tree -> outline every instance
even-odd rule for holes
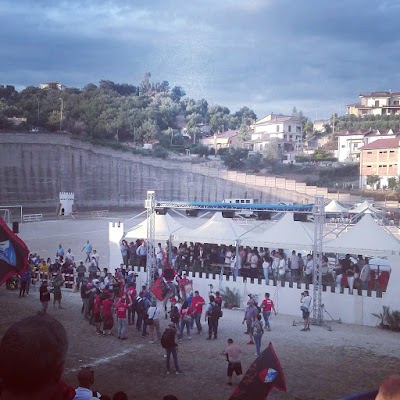
[[[237,148],[237,149],[232,148],[225,154],[220,156],[225,166],[230,169],[242,169],[248,156],[248,150],[246,149]]]
[[[253,110],[249,109],[249,107],[245,106],[244,105],[241,109],[234,114],[234,117],[238,118],[240,125],[244,125],[249,126],[257,119],[257,117]]]
[[[190,150],[192,154],[198,154],[200,158],[201,157],[205,156],[206,158],[209,154],[209,150],[208,147],[200,144],[196,144],[198,145],[193,146]]]
[[[238,143],[242,145],[243,143],[249,139],[249,131],[248,127],[244,124],[242,124],[239,129],[239,130],[237,138]]]
[[[186,95],[185,91],[179,86],[176,86],[171,90],[170,95],[171,99],[176,102],[180,102],[182,98]]]
[[[397,189],[399,185],[399,183],[396,177],[392,177],[388,178],[388,188],[393,191]]]
[[[264,157],[266,163],[273,165],[275,165],[281,161],[282,159],[282,151],[277,140],[272,140],[272,141],[265,145],[265,148],[263,152],[263,159]]]
[[[375,184],[376,184],[380,181],[380,177],[376,175],[368,175],[366,181],[367,185],[371,187],[372,188],[374,188]]]

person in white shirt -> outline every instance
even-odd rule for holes
[[[225,254],[225,262],[223,263],[230,265],[233,254],[230,245]]]
[[[305,266],[305,273],[306,283],[307,283],[311,284],[313,281],[313,277],[314,263],[313,258],[311,254],[308,254]]]
[[[297,255],[295,250],[293,250],[292,253],[290,260],[290,266],[292,277],[295,281],[298,281],[300,277],[299,263],[299,259]]]
[[[309,320],[311,304],[311,296],[309,296],[309,293],[306,289],[301,295],[301,309],[303,316],[304,324],[304,328],[300,330],[303,331],[310,331],[310,326],[309,328],[310,323]]]
[[[89,400],[93,398],[99,398],[101,397],[100,393],[99,393],[90,389],[94,382],[94,372],[91,368],[85,367],[80,370],[77,377],[80,386],[75,389],[75,396],[73,400]]]
[[[99,268],[99,253],[98,255],[97,250],[93,250],[92,256],[91,256],[93,260],[94,257],[96,264],[97,268]]]
[[[74,256],[70,248],[67,251],[66,256],[65,254],[65,259],[71,261],[73,264],[74,260]]]
[[[158,342],[159,342],[161,338],[160,325],[160,318],[161,308],[157,307],[157,301],[153,300],[150,307],[149,307],[147,311],[147,315],[149,319],[152,319],[152,323],[149,324],[150,332],[150,343],[155,343],[154,338],[154,329],[156,332],[157,338]]]
[[[286,264],[285,260],[282,255],[283,254],[279,254],[279,259],[278,272],[279,280],[284,281],[285,281],[286,271]]]
[[[157,268],[161,268],[162,266],[162,265],[164,254],[161,244],[162,243],[158,243],[157,247],[155,249],[155,254],[156,258]]]
[[[250,275],[251,273],[250,277],[255,279],[256,277],[257,279],[257,274],[258,260],[259,260],[258,256],[254,250],[253,249],[250,261],[250,268],[251,270]]]
[[[262,266],[264,274],[264,277],[267,284],[269,281],[269,270],[271,266],[270,258],[268,256],[264,256],[264,258]]]
[[[272,270],[274,281],[275,283],[278,279],[279,264],[280,262],[279,253],[277,252],[275,252],[273,257],[272,266]]]

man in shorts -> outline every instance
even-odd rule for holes
[[[240,355],[241,357],[241,351],[240,346],[233,342],[233,339],[229,338],[227,342],[228,342],[228,346],[226,348],[221,354],[226,356],[228,363],[227,373],[228,379],[227,385],[232,386],[232,378],[234,371],[238,377],[242,373],[242,369]]]
[[[309,296],[309,292],[306,290],[302,293],[301,298],[301,309],[304,322],[304,328],[300,330],[303,331],[310,331],[310,326],[309,328],[310,323],[309,319],[311,306],[311,297]]]

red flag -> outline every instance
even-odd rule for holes
[[[266,399],[271,390],[275,387],[277,389],[286,392],[286,386],[283,371],[278,358],[274,350],[271,341],[268,346],[261,354],[251,365],[239,384],[235,389],[229,400],[262,400]]]
[[[168,286],[165,283],[161,278],[158,278],[153,284],[150,288],[150,290],[158,300],[162,301],[165,297],[169,290]]]
[[[12,232],[2,218],[0,218],[0,286],[11,276],[17,274],[22,274],[25,270],[27,265],[29,250],[25,244],[17,235]]]

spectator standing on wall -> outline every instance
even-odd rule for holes
[[[368,259],[364,259],[366,260],[363,260],[363,264],[364,264],[360,270],[360,279],[362,283],[362,288],[367,291],[371,273],[369,262]],[[359,256],[359,258],[361,257],[362,259],[362,256]]]

